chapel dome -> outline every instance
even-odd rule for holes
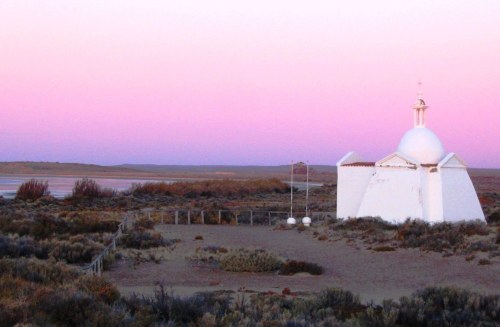
[[[425,127],[415,127],[405,133],[400,142],[398,147],[398,151],[408,156],[418,160],[422,164],[437,164],[444,157],[445,153],[443,145],[437,135],[429,129]]]

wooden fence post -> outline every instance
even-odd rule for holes
[[[253,210],[250,210],[250,225],[253,226]]]
[[[188,224],[191,224],[191,212],[192,211],[188,210]]]
[[[202,209],[201,214],[202,224],[205,224],[205,217],[204,212]]]
[[[177,209],[175,212],[175,224],[178,225],[179,221],[179,213]]]
[[[221,210],[218,210],[218,222],[220,226],[221,223]]]
[[[164,224],[164,212],[162,209],[160,212],[161,222],[161,224]]]

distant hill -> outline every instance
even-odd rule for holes
[[[92,175],[108,175],[132,174],[141,173],[138,171],[130,168],[107,166],[102,166],[90,164],[68,163],[46,162],[0,162],[0,174],[17,175]]]
[[[290,165],[270,166],[236,166],[214,165],[197,166],[191,165],[163,165],[141,164],[128,164],[112,166],[104,166],[87,164],[69,163],[45,162],[0,162],[0,175],[22,175],[45,176],[82,176],[136,178],[162,179],[169,178],[217,179],[226,178],[246,179],[263,178],[272,178],[289,179],[290,175]],[[336,167],[323,165],[310,165],[310,171],[311,181],[318,181],[333,182],[335,179]],[[300,174],[296,170],[297,174],[296,180],[301,180],[305,178],[303,167]]]

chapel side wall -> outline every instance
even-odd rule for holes
[[[426,168],[422,169],[422,179],[423,201],[424,199],[423,208],[423,220],[431,222],[443,222],[443,200],[441,180],[441,175],[435,166],[429,169]]]
[[[485,219],[478,197],[471,180],[465,168],[443,167],[441,169],[443,206],[443,220],[452,222],[466,220],[473,220],[480,219],[484,221]]]
[[[337,188],[337,218],[344,218],[355,217],[359,208],[366,188],[374,171],[374,167],[362,166],[339,166],[337,173],[338,177]]]
[[[360,208],[357,214],[358,217],[379,217],[389,222],[398,223],[404,222],[408,218],[423,218],[422,204],[421,176],[419,170],[403,167],[377,167],[376,173],[371,179],[368,185]]]

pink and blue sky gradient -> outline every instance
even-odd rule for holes
[[[422,78],[425,101],[430,105],[427,116],[428,125],[442,140],[447,151],[457,152],[471,167],[500,167],[500,1],[430,0],[408,1],[394,0],[368,1],[208,1],[50,0],[1,0],[0,8],[0,161],[22,160],[96,163],[217,164],[265,165],[286,164],[293,160],[307,160],[315,164],[335,164],[349,149],[365,154],[366,160],[377,160],[395,150],[403,133],[412,126],[412,105],[416,98],[418,80]]]

